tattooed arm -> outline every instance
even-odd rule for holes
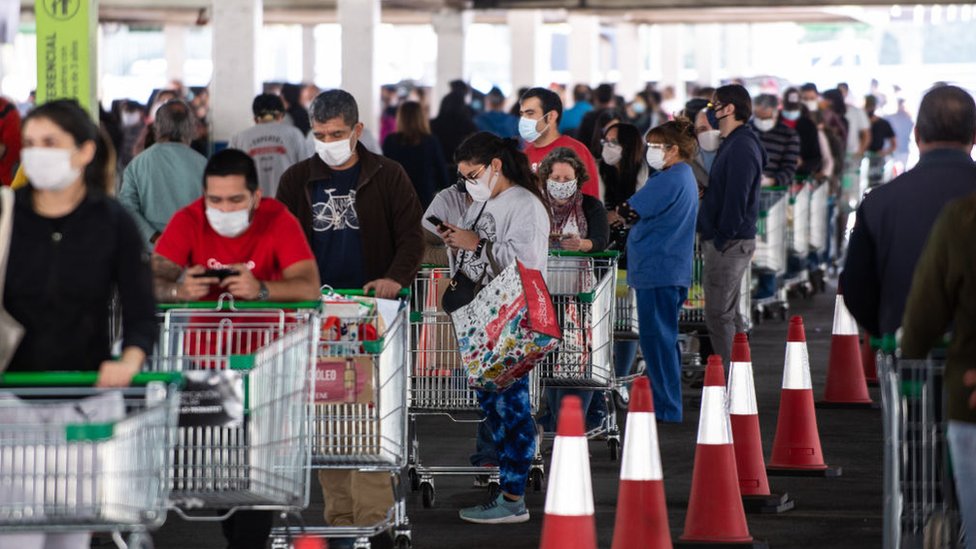
[[[203,266],[197,265],[184,269],[174,262],[158,254],[153,254],[152,265],[155,293],[158,302],[181,302],[197,300],[207,295],[210,291],[211,286],[219,283],[220,279],[213,277],[200,277],[206,270]]]

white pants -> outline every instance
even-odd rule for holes
[[[0,534],[0,549],[87,549],[90,545],[91,533],[83,533],[51,534],[39,533],[24,533],[20,534]]]

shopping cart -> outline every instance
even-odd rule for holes
[[[423,265],[415,280],[412,294],[413,304],[411,316],[411,356],[409,394],[410,452],[408,471],[412,490],[420,491],[423,508],[434,506],[436,494],[434,476],[488,476],[488,490],[493,493],[500,488],[498,467],[452,466],[426,465],[421,458],[421,444],[417,428],[418,419],[438,417],[456,423],[471,424],[473,436],[477,424],[484,420],[475,391],[468,387],[467,371],[462,364],[451,319],[440,306],[441,298],[450,281],[450,269],[443,266]],[[530,470],[530,483],[535,491],[541,491],[544,473],[540,445],[536,443],[536,454]],[[530,408],[534,416],[539,410],[539,386],[538,367],[529,373]]]
[[[814,288],[823,293],[826,289],[825,273],[830,245],[830,228],[835,223],[831,218],[831,212],[829,206],[831,200],[830,193],[830,181],[822,180],[813,183],[810,199],[809,267],[810,277]]]
[[[291,304],[269,303],[238,303],[222,297],[217,303],[195,303],[161,306],[159,314],[160,332],[155,369],[183,372],[188,384],[191,377],[218,392],[227,404],[194,401],[188,386],[184,393],[172,478],[171,509],[186,520],[222,520],[239,510],[274,510],[293,514],[307,506],[310,453],[307,432],[307,406],[311,393],[310,377],[319,333],[318,302]]]
[[[812,188],[808,180],[799,179],[790,187],[787,211],[787,265],[783,283],[788,293],[800,295],[807,298],[813,291],[808,268],[809,245],[810,239],[810,217]]]
[[[0,377],[0,531],[7,533],[60,533],[110,531],[118,547],[141,548],[153,546],[148,531],[160,527],[165,519],[170,482],[171,449],[175,440],[180,378],[179,374],[139,374],[133,379],[132,388],[108,391],[92,388],[99,374],[92,372],[45,372],[41,373],[8,373]],[[127,543],[123,541],[121,532],[130,532]]]
[[[887,549],[934,547],[959,547],[960,518],[956,502],[946,437],[947,418],[943,387],[945,361],[939,359],[915,360],[897,359],[891,337],[885,339],[885,352],[878,355],[885,440],[884,463],[884,523],[883,546]]]
[[[787,265],[787,213],[789,197],[788,192],[782,188],[772,187],[762,189],[760,193],[759,217],[757,221],[757,230],[756,247],[752,263],[754,284],[757,284],[752,302],[752,317],[754,322],[759,323],[776,311],[784,321],[789,307],[783,280]]]
[[[612,405],[612,392],[622,385],[615,379],[612,354],[613,344],[613,309],[616,298],[617,252],[605,252],[590,254],[575,252],[551,251],[547,267],[547,282],[563,335],[560,348],[546,357],[536,367],[542,386],[548,389],[570,388],[604,393],[608,414],[602,425],[586,433],[589,438],[606,437],[611,460],[616,460],[619,452],[619,430],[616,420],[616,407]]]
[[[392,530],[398,547],[405,548],[411,545],[411,533],[399,476],[407,462],[407,385],[409,290],[400,292],[401,300],[380,301],[369,298],[360,290],[326,290],[323,297],[322,332],[316,352],[314,396],[310,408],[312,469],[344,469],[390,473],[395,502],[383,520],[373,525],[348,527],[285,527],[272,529],[272,548],[287,548],[296,534],[322,538],[355,538],[355,547],[368,549],[370,537]]]

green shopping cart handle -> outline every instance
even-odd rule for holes
[[[762,187],[761,191],[766,192],[784,192],[788,190],[787,187],[783,186],[772,186],[768,187]]]
[[[557,257],[577,257],[600,258],[619,258],[620,252],[612,250],[591,253],[574,251],[560,250],[550,250],[549,255]]]
[[[366,297],[374,295],[375,291],[370,291],[368,294],[361,289],[328,289],[323,291],[323,295],[329,295],[329,292],[337,295],[351,297]],[[402,288],[397,295],[399,297],[409,297],[412,291],[408,288]]]
[[[83,387],[94,386],[98,378],[98,372],[84,372],[57,371],[53,372],[13,372],[0,375],[0,386],[9,387]],[[144,386],[155,381],[180,385],[183,381],[183,376],[177,372],[147,372],[136,374],[132,379],[131,386]]]
[[[183,309],[194,309],[220,311],[243,310],[254,310],[277,309],[293,310],[302,309],[313,309],[318,308],[321,304],[317,301],[283,302],[249,301],[225,301],[221,302],[207,301],[198,301],[194,302],[174,303],[162,303],[157,305],[157,310],[164,311]]]

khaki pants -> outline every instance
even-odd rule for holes
[[[329,526],[371,526],[385,520],[390,509],[394,503],[391,474],[387,472],[364,472],[352,470],[340,470],[327,469],[317,471],[325,502],[325,520]]]

